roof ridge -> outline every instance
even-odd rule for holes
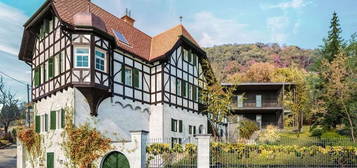
[[[152,37],[152,38],[156,37],[165,33],[171,30],[173,30],[178,27],[181,27],[181,32],[182,34],[182,29],[183,25],[182,24],[178,24],[178,25],[172,27]]]

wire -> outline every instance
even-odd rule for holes
[[[0,73],[6,76],[7,77],[12,79],[17,82],[27,86],[29,84],[25,82],[17,79],[1,71],[0,72]]]

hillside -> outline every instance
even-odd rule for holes
[[[280,46],[274,43],[272,44],[254,43],[256,44],[230,44],[211,47],[203,49],[207,52],[207,54],[217,78],[220,79],[228,79],[232,75],[238,72],[244,72],[248,66],[256,62],[268,62],[273,64],[279,67],[284,67],[289,66],[293,64],[308,70],[314,61],[318,54],[318,49],[302,49],[296,46]]]

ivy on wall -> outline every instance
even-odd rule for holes
[[[41,143],[42,139],[41,140],[41,135],[35,131],[33,127],[31,127],[27,128],[22,126],[18,128],[17,129],[17,135],[18,139],[24,147],[27,155],[28,155],[29,160],[34,168],[35,166],[36,161],[39,161],[44,160],[40,158],[43,156],[43,151],[41,147]]]
[[[65,130],[62,135],[63,135],[64,139],[63,143],[61,144],[63,149],[64,149],[65,155],[70,161],[66,166],[68,167],[72,167],[89,168],[93,166],[92,163],[99,158],[112,149],[111,143],[111,139],[105,137],[98,131],[94,128],[91,128],[88,123],[86,123],[76,128],[73,123],[73,110],[68,107],[63,110],[65,110]]]

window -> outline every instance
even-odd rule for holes
[[[256,95],[256,107],[262,107],[262,95]]]
[[[181,80],[180,79],[176,79],[176,94],[180,96],[181,96],[181,90],[182,92],[181,87]]]
[[[186,61],[188,60],[188,57],[187,50],[182,48],[183,59]]]
[[[177,120],[173,119],[171,119],[171,131],[176,132],[177,132]]]
[[[40,67],[36,67],[35,69],[34,80],[34,84],[36,87],[40,85],[41,81],[41,71]]]
[[[188,60],[186,60],[190,63],[194,62],[192,60],[192,51],[190,50],[188,50]]]
[[[189,127],[189,134],[193,134],[193,128],[190,124]]]
[[[48,131],[48,114],[45,114],[45,131]]]
[[[197,92],[198,88],[195,86],[193,86],[193,88],[192,97],[194,101],[197,101]]]
[[[193,133],[195,136],[196,132],[196,126],[193,126]]]
[[[89,68],[89,48],[75,48],[75,67],[78,68]]]
[[[105,62],[106,62],[105,60],[106,56],[105,56],[106,54],[104,52],[97,50],[95,52],[95,68],[98,70],[105,72],[105,64],[106,66]]]
[[[50,79],[54,77],[55,68],[54,61],[54,57],[50,57],[52,58],[49,58],[48,63],[48,79]]]
[[[182,120],[179,120],[179,132],[182,133],[183,131],[183,124]]]
[[[61,110],[61,128],[64,128],[65,126],[65,112],[62,108]]]
[[[242,95],[238,95],[237,97],[238,107],[242,108],[243,106],[243,96]]]
[[[121,82],[126,85],[133,86],[136,88],[140,88],[140,73],[138,69],[129,67],[127,66],[122,66],[121,75]]]

